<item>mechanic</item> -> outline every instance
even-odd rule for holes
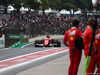
[[[78,29],[79,23],[80,22],[76,19],[74,19],[72,24],[73,24],[72,28],[67,31],[66,32],[64,36],[63,42],[65,46],[69,46],[69,52],[70,64],[68,72],[68,75],[77,75],[79,65],[81,60],[82,50],[76,49],[74,52],[73,49],[75,45],[75,41],[78,37],[82,37],[83,35],[82,31]]]
[[[93,30],[94,20],[91,18],[89,18],[87,23],[88,23],[87,27],[83,36],[84,38],[83,42],[84,48],[84,54],[86,58],[87,58],[89,51],[90,46],[92,39]],[[95,55],[94,46],[92,47],[91,58],[88,69],[87,70],[86,75],[93,75],[95,68],[96,62]]]
[[[95,55],[96,61],[98,65],[98,68],[97,75],[100,75],[100,23],[98,27],[99,28],[96,33],[95,40]]]

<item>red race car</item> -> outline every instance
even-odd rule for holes
[[[42,40],[35,40],[34,46],[37,47],[61,47],[61,42],[57,40],[53,39],[55,38],[50,38],[48,35],[47,38],[43,38]]]

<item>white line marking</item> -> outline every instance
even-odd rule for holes
[[[12,49],[10,48],[2,48],[4,49],[0,49],[0,51],[5,50]]]
[[[31,44],[34,44],[32,43],[25,45],[22,47],[20,48],[23,48]]]

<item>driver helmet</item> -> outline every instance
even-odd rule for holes
[[[48,36],[47,34],[47,38],[50,38],[49,34]]]

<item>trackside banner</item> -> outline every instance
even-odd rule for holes
[[[0,48],[4,48],[5,46],[5,36],[4,33],[0,39]]]
[[[13,39],[17,39],[24,38],[24,36],[22,35],[8,35],[8,38]]]

